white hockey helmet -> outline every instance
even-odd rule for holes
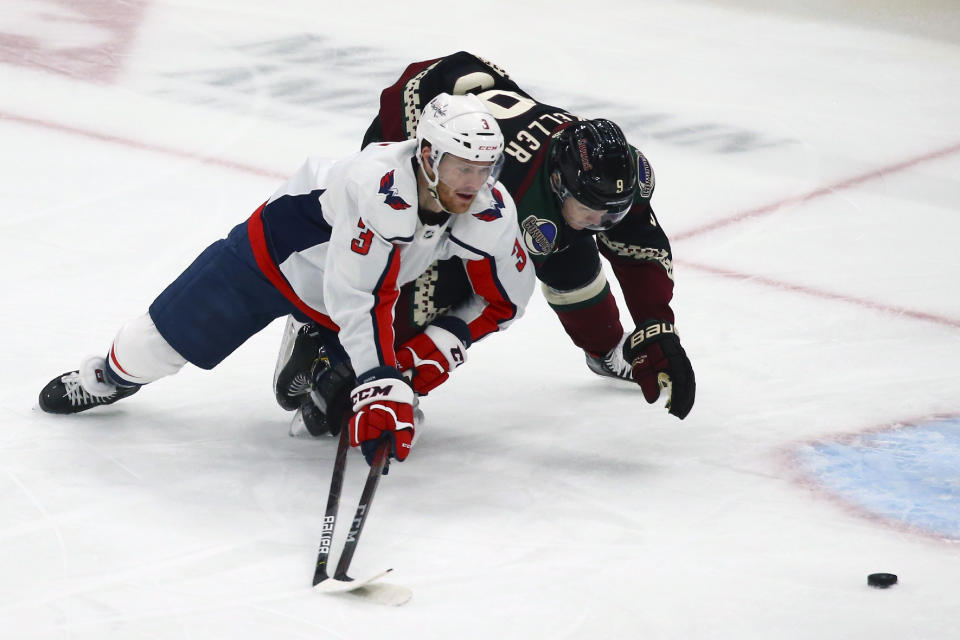
[[[474,162],[493,162],[487,183],[490,187],[496,182],[503,160],[504,138],[497,122],[484,105],[475,95],[453,95],[442,93],[434,97],[424,108],[416,132],[418,161],[433,192],[439,180],[439,167],[444,155],[449,154]],[[429,167],[422,166],[423,161],[422,150],[425,143],[430,146]],[[432,180],[427,172],[428,168],[433,175]]]

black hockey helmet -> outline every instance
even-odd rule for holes
[[[621,129],[612,121],[604,119],[576,121],[558,133],[551,152],[550,171],[559,177],[558,193],[562,196],[567,193],[583,204],[593,209],[608,211],[612,214],[620,214],[616,221],[620,220],[630,207],[638,186],[637,166],[634,155]]]

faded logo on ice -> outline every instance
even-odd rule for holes
[[[78,2],[74,0],[34,0],[30,2],[4,2],[4,20],[0,32],[0,62],[36,68],[47,72],[51,71],[83,80],[98,82],[110,82],[122,70],[147,7],[147,0],[100,0],[96,2]]]

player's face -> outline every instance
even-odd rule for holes
[[[445,154],[440,161],[438,169],[439,183],[437,187],[438,196],[444,208],[452,213],[462,213],[466,212],[480,190],[487,182],[493,169],[493,163],[471,161],[449,154]]]
[[[602,219],[606,213],[604,210],[592,209],[581,203],[572,196],[567,196],[563,201],[561,208],[562,215],[566,223],[572,228],[576,230],[581,230],[591,225],[595,226],[600,224]]]

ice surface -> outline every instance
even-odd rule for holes
[[[895,20],[834,20],[828,12],[764,12],[765,3],[611,1],[594,6],[495,1],[438,8],[436,3],[181,2],[137,0],[36,0],[0,8],[0,239],[4,365],[0,397],[0,635],[11,638],[508,638],[909,638],[941,640],[959,638],[960,510],[960,338],[960,47],[940,29],[926,38],[916,16],[956,20],[956,7],[903,14],[911,29],[894,32]],[[638,390],[592,376],[539,295],[516,327],[471,349],[469,364],[422,404],[427,419],[411,457],[383,479],[354,562],[358,576],[392,566],[391,580],[414,589],[412,602],[394,609],[315,594],[310,587],[335,443],[292,440],[269,388],[282,322],[269,326],[211,373],[188,368],[115,406],[67,418],[44,415],[35,402],[42,384],[107,346],[121,322],[140,313],[198,252],[248,215],[307,156],[352,153],[377,106],[378,92],[409,63],[462,49],[490,57],[545,102],[619,120],[656,169],[655,209],[675,244],[677,322],[699,378],[697,405],[683,423],[644,402]],[[358,454],[350,458],[342,515],[348,519],[367,471]],[[883,592],[866,587],[867,573],[898,573],[900,584]]]

